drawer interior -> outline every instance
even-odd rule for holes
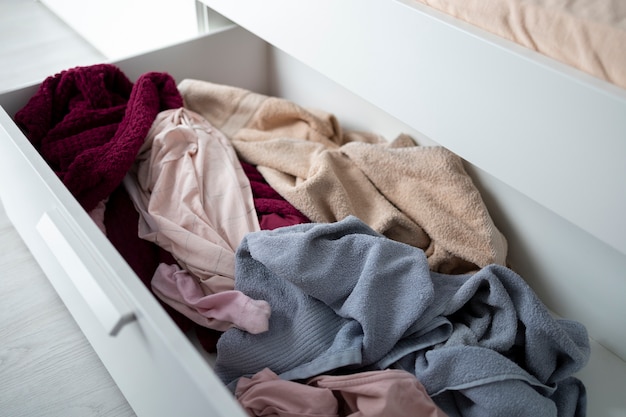
[[[601,386],[594,384],[589,387],[592,405],[601,396],[617,401],[608,387],[612,377],[616,382],[623,378],[625,366],[619,356],[625,357],[626,335],[616,335],[613,329],[620,328],[619,295],[626,293],[626,284],[619,275],[626,267],[625,257],[484,172],[478,167],[467,164],[467,169],[482,192],[492,216],[509,241],[510,264],[531,284],[548,306],[558,314],[581,321],[589,327],[591,335],[619,354],[613,355],[601,345],[594,345],[598,355],[605,356],[618,365]],[[323,109],[336,114],[345,128],[373,131],[391,139],[402,133],[409,134],[422,145],[436,145],[435,141],[338,85],[241,28],[228,29],[184,43],[114,63],[132,80],[149,71],[166,71],[178,81],[189,78],[242,87],[263,94],[287,98],[304,106]],[[212,361],[193,333],[184,336],[129,267],[67,191],[57,182],[31,149],[23,142],[12,145],[35,170],[37,178],[26,181],[22,188],[51,193],[37,204],[51,217],[57,216],[74,234],[72,245],[86,247],[78,256],[91,259],[105,275],[114,276],[111,291],[118,292],[126,305],[131,305],[137,320],[126,326],[137,329],[135,333],[122,329],[117,338],[129,337],[129,343],[146,343],[154,360],[164,366],[155,375],[184,373],[197,386],[190,393],[180,388],[176,395],[205,399],[206,403],[219,403],[214,409],[221,415],[236,415],[240,412],[234,403],[221,404],[219,395],[205,393],[212,390],[228,395],[209,369]],[[138,414],[150,413],[164,406],[153,399],[158,387],[136,387],[136,381],[125,377],[136,366],[151,367],[151,361],[139,366],[129,358],[120,360],[120,351],[101,330],[85,302],[72,302],[82,296],[70,285],[59,283],[55,287]],[[33,202],[33,196],[27,197],[6,179],[11,170],[24,170],[23,166],[3,159],[2,198],[9,216],[54,284],[54,276],[67,274],[63,266],[50,258],[50,245],[40,240],[42,212],[24,210],[25,201]],[[572,260],[570,254],[558,248],[558,242],[565,235],[581,251],[604,260],[603,270],[607,273],[598,275],[594,265],[587,264],[582,260]],[[10,117],[36,92],[37,85],[1,95],[0,104]],[[5,137],[19,137],[19,131],[4,119],[2,123]],[[598,302],[615,309],[612,313],[597,309]],[[584,278],[591,274],[600,278],[592,283]],[[584,378],[596,381],[594,370]],[[606,287],[617,289],[607,295]],[[166,363],[173,355],[177,360]]]

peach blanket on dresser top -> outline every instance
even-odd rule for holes
[[[622,0],[414,0],[426,5],[557,60],[626,89],[626,2]]]

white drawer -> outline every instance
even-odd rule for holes
[[[138,416],[244,416],[243,411],[211,370],[210,361],[180,330],[15,125],[11,118],[36,91],[37,85],[0,95],[0,130],[0,195],[8,215]],[[166,71],[179,82],[188,77],[243,87],[261,93],[282,96],[306,106],[322,108],[337,114],[345,127],[373,130],[391,139],[401,132],[410,134],[424,144],[433,143],[415,130],[241,28],[235,27],[191,41],[115,63],[132,80],[149,71]],[[553,243],[539,241],[540,232],[555,237],[563,235],[580,242],[580,249],[605,256],[608,271],[620,271],[625,258],[545,208],[477,168],[468,166],[480,185],[486,189],[486,201],[498,225],[512,243],[511,257],[520,269],[533,273],[536,285],[549,306],[569,317],[594,325],[590,333],[601,336],[620,325],[622,318],[612,317],[603,325],[604,318],[593,316],[598,311],[583,307],[590,294],[604,297],[606,292],[584,287],[589,284],[584,278],[574,282],[563,272],[577,269],[581,260],[561,261],[572,256],[545,249]],[[623,406],[624,402],[616,393],[626,378],[624,361],[594,343],[593,368],[585,370],[585,378],[594,383],[589,385],[591,410]],[[617,289],[610,297],[619,297],[625,282],[612,274],[607,278],[605,287]],[[611,311],[619,311],[619,303],[612,299],[607,302]],[[611,337],[617,346],[621,340],[619,335]]]
[[[178,328],[156,300],[16,126],[9,115],[26,104],[26,100],[35,92],[36,86],[2,95],[0,102],[5,111],[0,111],[0,195],[7,214],[130,404],[138,416],[242,416],[246,415],[213,372],[201,350],[195,347]],[[265,47],[260,41],[241,30],[233,30],[118,63],[123,72],[132,78],[149,71],[167,70],[180,79],[184,77],[206,77],[259,89],[265,81],[264,70],[242,74],[236,68],[264,67]]]

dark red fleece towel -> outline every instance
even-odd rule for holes
[[[255,166],[244,161],[240,161],[242,167],[250,183],[255,207],[261,230],[272,230],[276,228],[281,227],[310,222],[308,218],[287,201],[275,190],[267,183]]]
[[[90,211],[119,185],[131,166],[157,114],[163,110],[182,107],[183,102],[174,79],[167,73],[150,72],[142,75],[133,84],[119,68],[109,63],[73,68],[47,78],[26,105],[15,114],[15,121],[49,165],[79,202],[85,210]]]

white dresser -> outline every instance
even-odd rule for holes
[[[420,23],[425,31],[472,44],[476,38],[481,42],[474,51],[496,60],[505,69],[527,64],[533,79],[507,90],[506,94],[520,94],[530,85],[556,82],[571,96],[584,95],[608,110],[597,114],[611,125],[605,130],[600,119],[591,129],[602,129],[601,153],[623,160],[624,145],[615,139],[626,133],[626,126],[616,114],[626,109],[626,93],[581,77],[573,78],[568,70],[512,47],[502,56],[499,51],[511,47],[479,32],[474,33],[439,16],[420,9],[405,9],[401,2],[305,2],[300,5],[275,0],[262,4],[209,0],[205,2],[244,27],[229,28],[194,40],[115,62],[132,80],[149,71],[167,71],[177,80],[193,78],[243,87],[260,93],[281,96],[307,106],[323,108],[336,114],[345,126],[371,130],[391,138],[404,131],[426,144],[441,143],[468,160],[468,169],[484,192],[485,200],[497,224],[509,239],[512,261],[553,311],[586,324],[593,338],[591,362],[581,375],[588,387],[590,416],[623,417],[626,413],[626,365],[624,361],[626,334],[613,331],[625,328],[623,298],[626,293],[626,246],[605,222],[590,220],[566,202],[576,201],[576,192],[565,188],[562,200],[554,197],[543,181],[553,170],[554,147],[546,146],[533,164],[513,164],[509,149],[519,148],[515,134],[511,144],[499,143],[487,117],[456,126],[450,119],[465,114],[454,98],[470,107],[473,96],[478,106],[496,112],[501,91],[490,91],[479,98],[472,88],[445,92],[446,86],[462,84],[437,78],[454,76],[452,71],[440,72],[445,63],[423,69],[432,82],[416,82],[407,67],[394,65],[414,61],[393,58],[422,53],[425,60],[438,56],[438,43],[408,49],[405,42],[388,45],[412,33],[408,25]],[[7,213],[76,322],[134,411],[138,416],[245,416],[235,400],[216,377],[206,356],[182,333],[17,128],[10,118],[37,89],[33,86],[0,96],[0,189]],[[539,100],[530,94],[511,117],[517,124],[529,117],[540,117],[540,111],[530,107]],[[103,415],[129,415],[125,403],[118,398],[103,408]],[[560,160],[560,169],[567,173],[576,172],[575,160]],[[505,84],[510,77],[490,74],[477,76]],[[445,118],[429,108],[429,99],[440,109],[450,107]],[[609,214],[620,210],[621,201],[610,200]],[[53,335],[46,335],[46,346],[59,346]],[[607,173],[589,173],[598,180],[607,179]],[[387,51],[383,57],[367,55],[373,51]],[[567,185],[567,178],[556,177],[556,184]],[[78,351],[88,351],[83,342],[76,342]],[[583,147],[584,134],[572,139]],[[67,337],[78,329],[67,324]],[[603,192],[585,189],[591,197]],[[489,70],[478,65],[469,72]],[[113,399],[115,388],[101,380],[109,388]],[[504,109],[497,116],[510,117]],[[581,258],[581,252],[597,263]],[[13,348],[7,355],[21,354]],[[395,24],[384,18],[399,18]],[[315,27],[317,39],[310,42]],[[615,169],[623,173],[625,164]]]

